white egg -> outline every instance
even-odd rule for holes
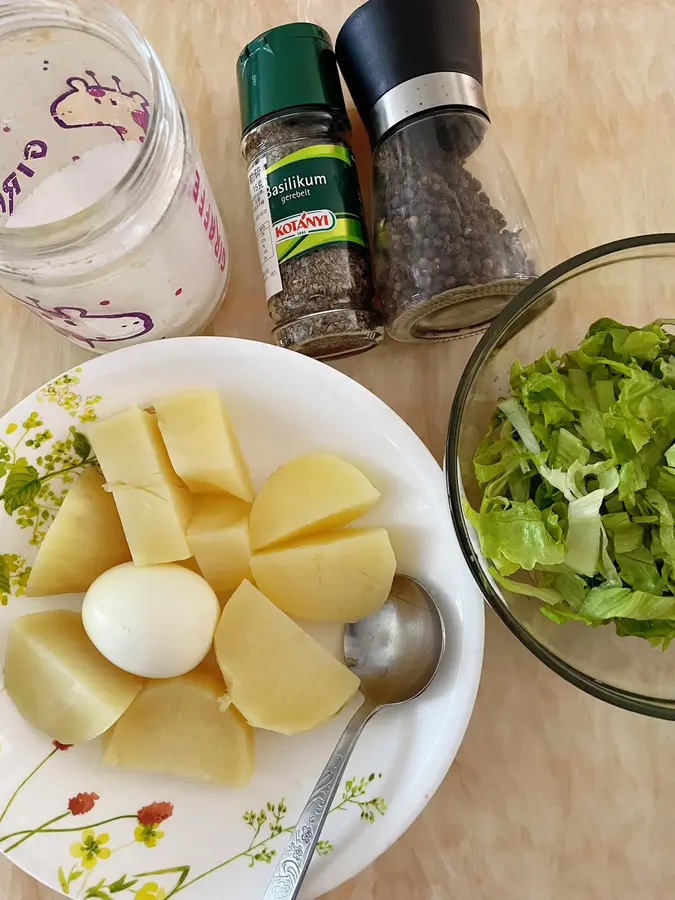
[[[167,678],[182,675],[197,666],[209,651],[220,615],[220,606],[216,594],[201,576],[176,563],[138,567],[129,561],[105,572],[95,580],[85,595],[82,610],[84,628],[92,642],[109,661],[128,672],[145,678]]]

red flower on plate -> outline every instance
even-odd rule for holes
[[[138,820],[141,825],[148,826],[158,825],[172,816],[174,808],[173,804],[168,802],[155,802],[140,809],[137,814]]]
[[[100,799],[98,794],[94,793],[80,793],[68,801],[68,808],[72,814],[76,816],[90,812],[94,807],[96,801]]]
[[[70,744],[65,744],[60,742],[56,740],[53,740],[53,745],[56,749],[61,751],[65,751],[69,749],[74,745]]]

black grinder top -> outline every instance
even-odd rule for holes
[[[391,127],[417,113],[440,106],[469,106],[485,113],[485,103],[482,92],[482,58],[479,8],[476,0],[368,0],[347,19],[336,40],[336,56],[345,80],[374,146]]]

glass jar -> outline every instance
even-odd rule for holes
[[[529,212],[508,161],[485,116],[473,110],[437,110],[406,123],[386,136],[375,148],[373,197],[375,222],[374,261],[377,285],[392,338],[402,341],[441,340],[467,335],[483,329],[515,294],[532,281],[541,268],[541,253]]]
[[[129,20],[118,9],[99,0],[19,0],[0,10],[0,83],[14,86],[3,98],[0,131],[0,285],[72,342],[98,353],[151,339],[193,334],[203,330],[217,312],[227,285],[230,265],[225,232],[184,110],[155,54]]]
[[[348,17],[337,38],[337,55],[341,70],[368,131],[373,151],[374,259],[376,281],[390,337],[403,342],[443,341],[481,331],[506,303],[543,268],[538,239],[520,188],[489,122],[483,90],[482,53],[479,6],[474,0],[369,0]]]
[[[239,59],[239,85],[243,128],[242,151],[247,163],[258,245],[274,339],[279,345],[324,360],[350,356],[372,348],[383,339],[382,315],[373,308],[374,292],[367,235],[356,167],[351,149],[351,131],[330,39],[323,29],[307,23],[292,23],[261,35],[247,46]]]

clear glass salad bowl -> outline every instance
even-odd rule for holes
[[[556,622],[541,613],[542,600],[510,591],[495,579],[493,563],[482,555],[478,535],[467,515],[467,504],[478,511],[483,491],[476,479],[472,458],[488,431],[499,401],[510,395],[510,368],[517,359],[524,367],[552,349],[561,354],[578,349],[590,326],[603,317],[640,328],[657,319],[675,319],[675,234],[640,235],[600,246],[561,263],[529,285],[496,318],[476,348],[465,369],[452,408],[446,447],[446,469],[450,506],[462,550],[471,571],[491,607],[524,645],[559,675],[590,694],[621,707],[652,716],[675,720],[675,644],[665,649],[637,636],[619,636],[614,622],[591,628],[583,621]],[[614,561],[614,584],[625,590],[623,571],[616,563],[616,534],[608,529],[617,522],[604,516],[626,508],[641,524],[639,529],[631,519],[629,530],[647,536],[637,555],[654,552],[656,571],[647,560],[647,571],[663,573],[666,585],[662,593],[675,593],[675,577],[668,583],[663,550],[653,535],[665,535],[654,522],[668,523],[651,508],[629,506],[611,502],[608,493],[600,510],[604,530],[596,575],[585,579],[586,589],[609,587],[608,570],[603,564],[602,548],[607,548]],[[615,379],[603,412],[619,398],[628,373],[596,366],[587,373],[592,392],[588,403],[594,407],[600,390],[593,379]],[[538,574],[536,579],[521,571],[514,576],[517,581],[550,583],[555,576]],[[594,476],[586,486],[582,472],[578,496],[603,486]],[[543,456],[536,463],[533,456],[521,466],[524,472],[536,465],[535,477],[542,472],[540,462],[552,463]],[[522,444],[522,435],[509,417],[505,432]],[[573,435],[586,435],[577,418],[566,426]],[[593,463],[599,456],[585,449],[580,463]],[[570,553],[564,533],[570,522],[562,520],[560,531],[566,554]],[[649,472],[643,496],[655,482]],[[672,619],[675,635],[675,613],[669,612],[658,619]],[[539,493],[536,498],[540,507],[546,506]],[[579,405],[578,418],[585,412],[584,404]],[[675,327],[664,325],[669,334],[675,333]],[[562,426],[552,425],[550,434]],[[673,429],[669,441],[675,442]],[[675,494],[671,511],[675,512]]]

